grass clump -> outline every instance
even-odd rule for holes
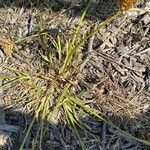
[[[24,69],[18,67],[9,69],[16,76],[1,75],[0,77],[7,80],[4,84],[0,86],[0,89],[8,86],[16,84],[21,89],[17,92],[22,92],[19,94],[19,98],[16,98],[16,104],[19,103],[24,102],[26,107],[28,105],[33,116],[32,121],[29,123],[28,128],[25,133],[25,135],[20,147],[20,150],[23,150],[30,133],[36,121],[38,125],[38,130],[36,136],[33,148],[36,148],[36,143],[41,149],[43,140],[46,136],[49,125],[55,123],[60,112],[66,120],[66,121],[71,128],[79,143],[81,149],[86,149],[86,145],[84,144],[84,140],[82,139],[79,131],[82,130],[82,131],[92,135],[96,139],[97,137],[89,131],[87,126],[81,121],[77,114],[78,109],[85,111],[87,115],[92,116],[98,120],[102,121],[109,125],[113,128],[122,136],[135,140],[144,144],[150,146],[150,143],[147,141],[139,139],[124,131],[117,127],[112,123],[107,120],[100,115],[101,113],[93,108],[90,107],[90,104],[94,101],[90,101],[79,99],[72,89],[78,84],[78,66],[75,65],[76,61],[75,59],[79,51],[89,38],[96,34],[100,29],[114,20],[123,13],[119,12],[115,15],[109,19],[99,24],[94,30],[89,33],[82,39],[78,42],[76,42],[84,19],[88,9],[89,5],[88,5],[85,10],[80,19],[73,35],[70,43],[66,46],[64,42],[61,35],[57,35],[56,39],[51,36],[48,32],[44,32],[36,34],[32,36],[17,40],[14,44],[18,44],[22,42],[29,41],[33,40],[34,38],[45,37],[50,40],[55,50],[55,54],[52,52],[39,52],[43,65],[39,64],[38,69],[32,70],[28,67],[24,74]],[[67,47],[66,51],[63,49]]]

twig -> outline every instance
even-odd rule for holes
[[[112,61],[113,62],[128,69],[134,71],[140,72],[140,70],[129,67],[117,61],[113,58],[107,55],[108,54],[100,53],[96,52],[98,56],[99,56],[105,59],[106,60]],[[95,55],[95,57],[96,57],[96,56]]]
[[[0,121],[1,123],[5,123],[5,114],[3,109],[4,105],[4,102],[2,98],[3,93],[3,89],[0,89]],[[2,57],[2,63],[1,62],[0,67],[0,74],[1,72],[3,68],[2,69],[1,65],[2,64],[3,64],[4,59],[3,56],[4,58],[3,52],[1,56],[0,54],[0,57]],[[1,86],[3,81],[2,80],[1,78],[0,80],[0,86]]]
[[[139,52],[133,55],[138,56],[139,56],[144,53],[150,52],[150,47],[146,49]]]
[[[106,145],[106,123],[104,123],[102,129],[102,150],[105,150],[106,148],[105,143]]]

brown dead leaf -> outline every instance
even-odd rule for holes
[[[12,54],[13,48],[13,42],[11,40],[4,38],[0,38],[0,48],[4,53],[6,56],[10,56]]]
[[[133,7],[137,2],[139,0],[120,0],[120,6],[123,11],[126,11]]]

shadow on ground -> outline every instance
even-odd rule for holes
[[[41,0],[43,1],[35,0],[10,0],[1,0],[0,3],[0,7],[18,7],[31,8],[47,9],[51,9],[51,10],[56,12],[58,11],[60,12],[65,10],[67,14],[69,14],[73,16],[76,16],[81,15],[81,14],[86,6],[87,6],[88,2],[87,0],[82,0],[84,1],[78,0]],[[88,13],[88,14],[92,16],[91,19],[94,17],[96,19],[104,20],[113,15],[119,10],[119,5],[117,1],[115,0],[92,0],[90,6]]]
[[[92,117],[87,117],[81,118],[82,122],[86,123],[90,131],[86,132],[78,128],[78,130],[82,140],[86,143],[86,149],[89,150],[117,150],[148,150],[148,148],[142,144],[128,138],[123,138],[125,137],[119,135],[114,129],[105,123],[101,121],[97,121],[96,119]],[[76,150],[80,149],[78,142],[76,138],[73,134],[71,128],[68,124],[60,121],[56,124],[49,124],[48,129],[46,133],[43,137],[41,142],[40,136],[41,128],[42,130],[41,123],[42,120],[40,118],[36,119],[32,127],[25,143],[25,149],[32,149],[33,147],[36,149],[40,149],[47,150]],[[28,129],[34,115],[28,114],[23,114],[18,111],[11,109],[5,109],[5,123],[15,127],[19,127],[19,130],[14,132],[8,132],[13,130],[8,127],[5,128],[5,124],[4,123],[3,131],[1,130],[0,136],[4,135],[8,138],[3,138],[3,142],[2,140],[0,144],[5,143],[1,149],[1,150],[9,147],[14,150],[18,150]],[[138,138],[145,138],[145,140],[149,140],[150,136],[149,134],[150,132],[150,115],[149,111],[140,114],[137,118],[133,119],[121,116],[112,116],[110,117],[114,124],[119,126],[120,128]],[[147,117],[147,122],[142,122],[144,116],[145,120]],[[44,121],[43,125],[44,129],[47,123]],[[124,120],[124,124],[121,124],[122,120]],[[138,119],[139,123],[136,125]],[[7,140],[7,142],[4,141]]]

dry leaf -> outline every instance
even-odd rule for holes
[[[3,51],[6,56],[10,56],[12,54],[13,48],[13,42],[11,40],[3,38],[0,38],[0,49]]]
[[[137,0],[120,0],[120,4],[121,10],[126,11],[130,9],[131,8],[136,4]]]

